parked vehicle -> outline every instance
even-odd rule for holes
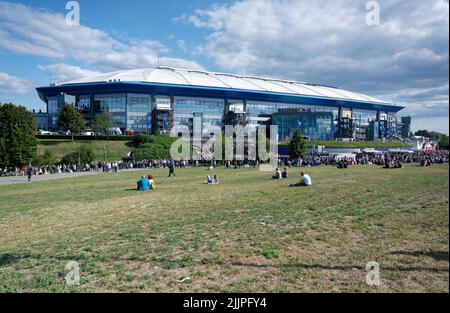
[[[52,132],[43,130],[38,130],[38,135],[52,135]]]
[[[122,136],[122,132],[120,128],[108,128],[107,130],[107,134],[110,136]]]

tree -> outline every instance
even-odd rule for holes
[[[143,160],[166,159],[171,159],[170,151],[172,144],[178,139],[172,137],[161,135],[154,135],[136,134],[133,138],[133,147],[135,147],[133,154],[133,158],[139,161]]]
[[[36,125],[33,115],[24,107],[9,103],[7,104],[0,104],[0,167],[6,167],[23,166],[34,160],[36,156],[37,144],[35,136]]]
[[[304,159],[306,155],[306,145],[305,141],[302,136],[300,131],[298,129],[294,134],[292,139],[289,144],[289,154],[291,158],[298,159],[300,158]]]
[[[78,164],[81,166],[87,164],[89,164],[95,160],[96,154],[95,156],[95,151],[92,145],[82,145],[74,152],[70,153],[66,155],[62,158],[61,163],[66,164]]]
[[[439,145],[440,149],[444,149],[447,150],[449,149],[449,136],[443,133],[439,133],[438,136]]]
[[[418,130],[415,134],[415,136],[418,136],[429,137],[429,131],[427,130]]]
[[[59,119],[59,126],[62,130],[66,131],[70,131],[72,138],[73,142],[73,136],[84,131],[85,127],[85,121],[82,115],[76,110],[74,106],[66,104],[62,109]]]
[[[95,133],[107,133],[108,127],[109,129],[112,125],[112,119],[110,114],[108,113],[104,113],[106,114],[96,116],[92,124],[92,128]]]
[[[38,166],[53,165],[57,163],[58,162],[58,158],[54,151],[47,149],[46,148],[43,155],[38,155],[36,159],[33,163]]]

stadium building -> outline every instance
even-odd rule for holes
[[[51,130],[57,130],[59,114],[65,103],[73,104],[83,115],[89,126],[96,115],[110,113],[114,126],[126,131],[149,133],[167,133],[176,125],[188,125],[192,130],[193,116],[200,116],[203,126],[210,124],[221,126],[238,124],[245,125],[270,124],[279,126],[279,141],[288,140],[297,129],[312,140],[380,140],[387,137],[401,136],[401,124],[395,115],[404,108],[363,94],[333,87],[293,81],[162,67],[152,69],[140,69],[115,72],[37,88],[40,98],[47,104],[48,126]]]

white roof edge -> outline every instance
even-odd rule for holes
[[[218,86],[213,84],[209,85],[203,82],[208,79],[213,79],[216,83],[223,84],[218,88],[237,89],[283,93],[287,94],[302,95],[303,93],[292,90],[281,84],[301,85],[304,88],[310,90],[312,94],[306,94],[309,96],[313,96],[356,101],[361,101],[389,105],[390,103],[368,95],[331,86],[275,78],[261,77],[250,75],[240,75],[227,73],[213,72],[202,70],[193,70],[164,66],[160,66],[155,68],[141,68],[129,70],[117,71],[95,75],[88,77],[64,82],[54,85],[59,86],[93,83],[114,82],[131,82],[164,83],[164,77],[157,77],[153,80],[148,78],[145,74],[147,71],[153,73],[159,70],[163,72],[174,74],[181,79],[179,81],[175,79],[176,82],[169,82],[172,84],[176,84],[194,86]],[[244,82],[261,88],[260,90],[239,86],[239,81],[229,81],[224,77],[231,77],[240,80],[245,86]],[[276,91],[269,87],[264,86],[264,82],[271,83],[287,90],[285,92]],[[203,74],[207,77],[205,80],[194,77],[189,77],[189,73],[194,73]],[[260,80],[262,85],[248,81],[247,79]],[[142,72],[142,77],[136,74]],[[343,90],[343,94],[339,93],[339,90]],[[336,97],[337,94],[342,97]],[[352,93],[356,97],[351,96]],[[350,93],[349,95],[344,93]]]

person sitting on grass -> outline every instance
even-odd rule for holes
[[[148,176],[149,185],[151,190],[154,190],[156,186],[156,183],[154,177],[151,175]]]
[[[276,179],[282,179],[282,174],[280,170],[278,169],[280,168],[276,168],[275,175],[271,178]]]
[[[215,177],[211,177],[209,174],[207,177],[207,181],[206,179],[205,184],[211,185],[215,185],[219,184],[218,176],[216,175],[213,176]]]
[[[312,181],[310,176],[306,174],[302,171],[300,174],[300,182],[298,183],[293,184],[289,184],[290,187],[303,186],[310,186],[312,185]]]
[[[285,167],[283,172],[282,173],[282,178],[288,178],[289,176],[289,174],[287,168]]]
[[[137,189],[140,191],[146,191],[150,190],[150,186],[149,181],[145,176],[141,176],[143,177],[137,182]]]

